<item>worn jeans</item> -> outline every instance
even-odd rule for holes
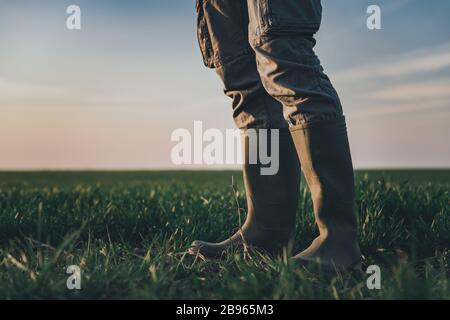
[[[321,23],[322,9],[320,0],[197,0],[198,26],[198,38],[205,65],[210,68],[214,68],[223,81],[225,94],[232,98],[233,117],[237,126],[242,129],[255,128],[284,128],[289,125],[297,125],[321,120],[342,117],[342,107],[338,96],[313,49],[315,45],[314,35],[319,29]]]

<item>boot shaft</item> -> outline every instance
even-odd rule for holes
[[[354,199],[355,193],[353,168],[348,139],[345,120],[343,117],[333,120],[322,121],[305,125],[301,125],[290,128],[304,174],[311,192],[316,222],[322,235],[338,239],[343,237],[356,239],[356,218],[354,208]]]
[[[293,231],[295,223],[295,216],[297,211],[300,183],[300,166],[292,139],[288,129],[250,129],[244,131],[242,135],[242,142],[244,158],[243,173],[245,187],[247,196],[248,214],[248,219],[254,220],[259,227],[266,229],[280,229]],[[254,154],[260,154],[261,148],[274,152],[278,152],[277,156],[271,154],[271,158],[278,158],[278,170],[273,174],[265,175],[261,169],[265,166],[264,162],[259,156],[255,157]],[[256,164],[249,160],[257,158]],[[278,134],[274,135],[273,130],[276,130]]]

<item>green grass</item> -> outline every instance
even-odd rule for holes
[[[450,225],[450,170],[410,171],[375,171],[357,172],[357,206],[359,215],[360,239],[366,265],[377,264],[382,268],[382,290],[367,290],[365,275],[336,275],[312,274],[293,265],[285,258],[272,259],[268,256],[253,254],[244,258],[238,251],[222,261],[199,261],[184,253],[193,239],[218,240],[227,236],[238,227],[235,198],[245,208],[245,199],[240,172],[29,172],[0,172],[0,299],[26,298],[76,299],[95,298],[193,299],[332,299],[450,299],[449,265]],[[308,191],[303,187],[298,214],[295,250],[306,247],[316,234]],[[72,292],[66,288],[66,267],[73,264],[82,267],[82,290]],[[231,186],[232,175],[239,192],[234,195]]]

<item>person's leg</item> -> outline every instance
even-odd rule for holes
[[[256,66],[255,54],[249,44],[248,37],[248,12],[246,0],[229,1],[225,0],[197,0],[198,25],[197,34],[205,66],[214,69],[224,83],[224,93],[232,99],[233,118],[237,127],[241,129],[256,128],[288,128],[283,116],[282,105],[268,94],[262,85]]]
[[[248,0],[250,23],[250,42],[256,54],[257,66],[264,86],[268,93],[283,104],[286,118],[291,125],[291,132],[312,197],[316,222],[320,233],[309,248],[293,258],[300,262],[313,262],[325,267],[346,268],[360,261],[360,251],[357,241],[357,229],[354,208],[354,184],[353,171],[344,116],[338,96],[329,79],[325,74],[318,58],[313,50],[315,43],[313,36],[319,29],[321,21],[321,0]]]
[[[232,99],[233,115],[236,125],[243,130],[243,144],[245,155],[243,174],[248,206],[246,221],[240,231],[221,243],[210,243],[202,241],[194,241],[189,251],[193,254],[200,254],[206,257],[215,257],[220,255],[231,245],[246,243],[272,252],[287,244],[293,232],[299,192],[300,176],[299,164],[287,124],[283,117],[282,105],[264,90],[256,65],[255,54],[249,44],[248,35],[248,10],[246,0],[197,0],[198,20],[198,34],[199,42],[206,66],[214,68],[224,83],[225,94]],[[259,141],[265,135],[270,136],[270,130],[260,129],[280,129],[279,152],[279,171],[273,176],[261,175],[261,164],[249,164],[248,154],[250,147],[247,130],[254,130]]]

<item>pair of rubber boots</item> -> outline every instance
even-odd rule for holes
[[[246,221],[236,233],[228,239],[219,243],[213,243],[195,240],[188,251],[192,254],[207,258],[219,258],[231,247],[258,248],[272,254],[279,254],[292,240],[295,229],[295,218],[298,206],[300,183],[300,167],[302,169],[311,193],[316,224],[319,230],[319,235],[308,248],[292,258],[301,265],[317,267],[324,270],[334,270],[345,271],[359,267],[361,255],[357,239],[357,226],[354,208],[354,176],[345,120],[342,118],[295,126],[288,129],[279,129],[279,170],[273,175],[262,174],[263,165],[258,161],[250,161],[254,156],[254,141],[250,137],[256,135],[258,141],[270,142],[268,147],[270,151],[271,130],[253,130],[250,136],[249,130],[242,132],[244,156],[243,176],[247,200],[247,214]]]

